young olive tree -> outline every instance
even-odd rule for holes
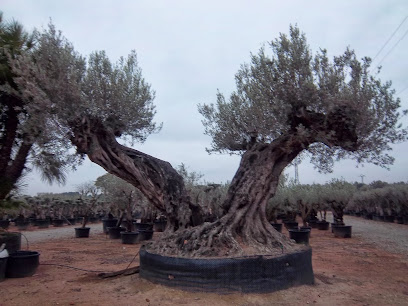
[[[142,219],[146,217],[146,211],[152,208],[152,207],[137,188],[116,176],[110,174],[106,174],[97,178],[95,185],[101,189],[104,200],[115,205],[121,209],[121,215],[118,222],[120,224],[125,214],[126,220],[126,228],[128,232],[133,231],[133,215],[137,209],[143,210]]]
[[[357,191],[355,186],[343,180],[339,179],[334,179],[328,183],[324,185],[321,191],[321,199],[328,204],[329,204],[333,214],[333,222],[335,223],[344,225],[343,217],[344,213],[344,210],[352,198],[355,192]]]
[[[99,188],[91,181],[85,182],[77,185],[75,190],[79,193],[79,197],[77,202],[82,209],[83,215],[82,228],[85,228],[90,216],[94,211],[98,203],[99,198],[101,197],[101,193]]]

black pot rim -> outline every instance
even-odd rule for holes
[[[137,235],[140,233],[138,231],[126,232],[128,231],[123,231],[122,230],[121,235]]]
[[[308,228],[300,228],[298,229],[288,229],[289,232],[298,232],[296,233],[301,232],[309,232],[312,230]]]
[[[40,255],[41,254],[37,251],[23,250],[19,250],[17,251],[12,253],[8,256],[11,258],[31,257],[35,257]]]

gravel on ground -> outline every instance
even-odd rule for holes
[[[49,240],[66,238],[75,237],[75,232],[74,228],[81,227],[73,225],[71,226],[55,227],[51,226],[46,229],[40,229],[33,231],[28,230],[21,232],[23,236],[22,241],[22,249],[26,242],[31,243],[35,243]],[[90,227],[93,234],[99,234],[103,232],[103,228],[102,223],[96,223],[94,224],[89,224],[85,227]]]
[[[380,248],[390,252],[402,254],[408,256],[408,225],[367,220],[360,217],[348,216],[344,216],[344,221],[346,225],[352,225],[352,237],[360,237],[367,242],[375,245]]]

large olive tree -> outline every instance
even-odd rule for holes
[[[395,98],[390,82],[383,83],[370,73],[370,58],[358,59],[354,52],[348,49],[341,55],[330,61],[324,49],[313,55],[307,44],[306,38],[297,27],[290,27],[290,35],[281,34],[279,38],[271,42],[269,55],[263,47],[258,54],[252,55],[250,64],[242,65],[236,76],[236,89],[227,100],[222,93],[218,93],[216,104],[202,105],[198,109],[203,116],[206,134],[212,137],[210,152],[238,153],[242,155],[241,163],[232,181],[224,207],[226,213],[217,224],[209,226],[207,230],[199,232],[202,237],[207,232],[210,237],[219,241],[241,241],[261,251],[275,246],[279,239],[265,218],[265,208],[268,201],[276,192],[280,173],[297,156],[303,152],[308,152],[313,163],[322,171],[330,171],[334,161],[346,158],[354,159],[358,162],[369,162],[385,167],[393,162],[393,158],[384,153],[390,149],[389,144],[405,140],[407,133],[399,125],[399,115],[400,100]],[[212,241],[204,241],[201,245],[211,247]]]
[[[390,83],[383,84],[369,74],[370,60],[366,57],[360,62],[350,49],[330,62],[324,50],[312,56],[305,39],[297,27],[291,27],[289,37],[282,35],[270,44],[272,52],[269,56],[264,49],[251,57],[251,64],[242,66],[236,76],[237,90],[227,100],[219,92],[217,105],[200,105],[199,110],[204,117],[205,132],[213,138],[212,152],[236,152],[242,155],[241,163],[229,187],[221,218],[211,223],[202,223],[199,206],[193,203],[184,185],[182,177],[166,162],[120,144],[116,138],[123,137],[143,141],[148,135],[158,129],[153,122],[154,108],[152,103],[154,94],[142,77],[134,52],[113,65],[104,52],[95,52],[86,60],[76,53],[72,45],[51,26],[48,30],[37,34],[38,44],[34,50],[12,61],[12,66],[22,98],[50,110],[51,115],[41,119],[61,138],[69,139],[79,154],[84,154],[108,171],[137,187],[153,205],[167,215],[169,224],[166,233],[149,248],[154,251],[182,256],[202,256],[235,255],[246,253],[261,253],[276,254],[296,250],[296,246],[274,230],[267,220],[265,213],[266,204],[276,191],[281,172],[297,156],[306,150],[312,155],[312,161],[321,169],[327,171],[335,159],[350,157],[360,162],[371,162],[384,166],[392,162],[392,158],[382,153],[390,149],[388,144],[404,140],[406,133],[398,127],[399,100],[394,98]]]
[[[190,226],[193,221],[200,224],[199,207],[193,204],[186,192],[182,178],[170,164],[119,143],[116,139],[120,138],[132,142],[143,142],[149,134],[156,132],[161,128],[152,121],[156,111],[153,104],[154,92],[142,76],[141,70],[138,65],[136,53],[132,52],[125,58],[120,58],[118,62],[112,63],[104,52],[94,52],[86,59],[76,52],[70,42],[51,24],[45,31],[35,33],[36,46],[17,57],[9,59],[10,64],[18,90],[3,88],[27,103],[26,112],[37,119],[28,126],[39,129],[53,140],[50,145],[55,144],[60,151],[62,144],[67,145],[65,152],[68,152],[69,144],[76,146],[78,156],[87,155],[90,160],[100,165],[110,173],[123,179],[138,188],[155,207],[167,215],[170,226],[173,230]]]

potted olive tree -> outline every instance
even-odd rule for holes
[[[322,191],[322,199],[330,206],[333,216],[332,231],[336,237],[347,238],[351,238],[351,226],[345,225],[343,217],[344,215],[344,210],[356,191],[356,187],[354,185],[347,182],[341,179],[333,179],[332,181],[325,185]]]
[[[75,229],[75,234],[77,238],[89,237],[90,227],[86,227],[89,217],[97,205],[99,197],[101,196],[100,189],[96,186],[90,181],[77,185],[77,191],[79,192],[80,196],[77,202],[83,210],[83,216],[82,223],[81,227]]]
[[[122,238],[122,242],[126,244],[133,244],[140,240],[139,233],[143,236],[147,234],[151,236],[153,233],[152,228],[152,224],[149,224],[149,228],[136,228],[135,221],[133,217],[138,206],[140,208],[144,198],[138,189],[132,185],[117,177],[110,174],[105,174],[105,175],[98,177],[95,184],[101,189],[103,197],[105,200],[111,203],[115,203],[115,207],[119,210],[120,217],[111,226],[107,226],[107,230],[109,234],[109,237],[115,239]],[[122,222],[126,225],[124,228],[119,226]],[[149,231],[148,233],[143,231],[145,229]]]

